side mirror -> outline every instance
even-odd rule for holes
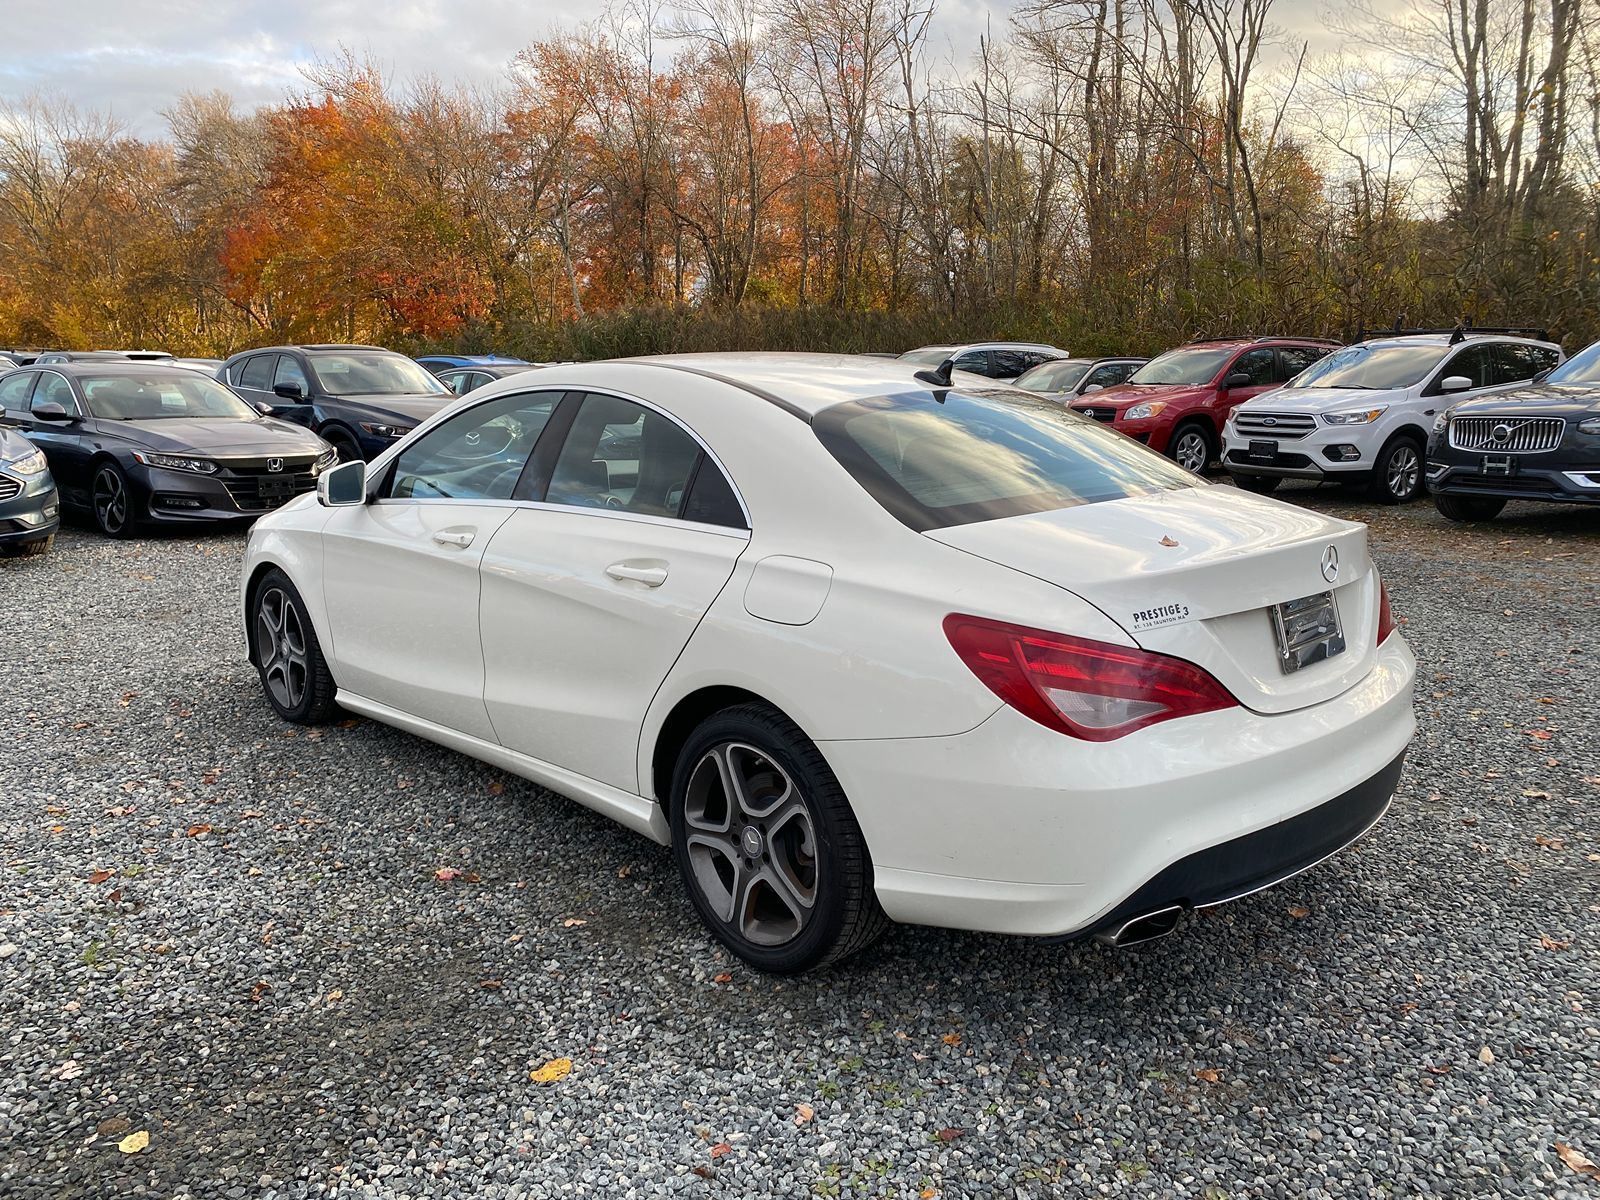
[[[1223,383],[1223,389],[1228,390],[1251,386],[1254,382],[1251,376],[1243,372],[1236,372],[1226,377]]]
[[[257,401],[252,403],[252,407],[260,414],[264,416],[270,416],[274,414],[276,410],[272,405],[262,401]]]
[[[317,485],[318,502],[325,507],[361,506],[366,500],[366,463],[358,460],[335,466],[320,476]]]
[[[1472,380],[1465,376],[1456,375],[1443,378],[1440,383],[1441,390],[1448,393],[1469,390],[1474,386]]]
[[[43,402],[32,407],[31,414],[37,420],[56,423],[74,423],[78,418],[68,412],[61,404],[54,402]]]
[[[1104,385],[1097,383],[1092,383],[1085,386],[1082,390],[1082,394],[1086,395],[1092,393],[1104,390]]]
[[[272,389],[275,395],[286,399],[297,400],[304,399],[304,390],[299,383],[292,382],[276,383]]]
[[[1541,383],[1550,375],[1554,368],[1550,367],[1542,370],[1535,374],[1530,381],[1533,383]]]

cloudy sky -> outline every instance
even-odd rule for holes
[[[165,128],[159,114],[183,91],[225,90],[245,106],[275,101],[302,84],[301,66],[347,47],[360,55],[370,55],[397,79],[429,72],[448,82],[495,83],[518,48],[558,27],[575,25],[597,16],[605,0],[274,0],[5,0],[6,22],[0,41],[0,99],[14,99],[38,90],[64,96],[83,108],[108,109],[141,135],[157,135]],[[964,60],[988,21],[1001,30],[1011,6],[1004,0],[941,0],[934,44],[939,56]],[[1273,17],[1286,33],[1324,48],[1319,0],[1278,0]]]

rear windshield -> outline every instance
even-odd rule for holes
[[[824,446],[885,509],[911,528],[921,531],[1203,485],[1182,468],[1100,423],[1053,404],[1013,393],[946,392],[921,392],[856,401],[830,407],[817,414],[812,425]]]

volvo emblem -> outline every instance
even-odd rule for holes
[[[1491,432],[1491,436],[1495,442],[1504,442],[1510,439],[1512,431],[1509,425],[1503,423],[1495,426]]]
[[[1320,566],[1322,576],[1327,582],[1332,583],[1336,581],[1339,571],[1339,558],[1336,546],[1329,545],[1322,554]]]
[[[266,464],[268,473],[281,473],[284,468],[284,460],[281,458],[269,458]]]
[[[1260,419],[1260,423],[1264,426],[1275,426],[1278,422],[1277,418],[1268,416]]]

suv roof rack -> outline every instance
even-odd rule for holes
[[[1359,329],[1356,341],[1362,342],[1383,337],[1426,336],[1449,335],[1452,346],[1471,336],[1488,335],[1521,336],[1543,341],[1549,341],[1548,329],[1540,327],[1499,327],[1475,326],[1468,322],[1459,322],[1451,327],[1404,327],[1399,320],[1390,329],[1370,330],[1364,326]]]
[[[1336,339],[1288,334],[1260,335],[1237,334],[1190,338],[1187,344],[1191,345],[1233,341],[1244,342],[1260,342],[1288,340],[1339,346],[1344,344]]]
[[[380,351],[388,348],[366,344],[353,344],[322,343],[318,344],[300,344],[297,348],[302,350],[319,351],[350,351],[354,350],[369,351]]]

